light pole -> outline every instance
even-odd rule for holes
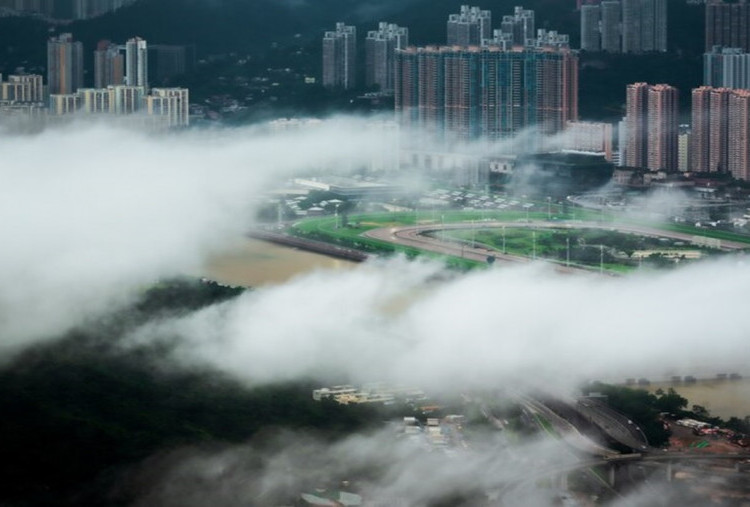
[[[337,230],[340,226],[339,221],[339,215],[338,211],[339,209],[340,203],[336,203],[335,206],[335,227]]]
[[[532,258],[535,259],[536,259],[536,232],[534,231],[532,231],[532,247],[533,245]]]
[[[505,226],[502,226],[502,248],[503,254],[506,254],[506,230]]]
[[[600,274],[604,273],[603,272],[603,251],[604,247],[603,244],[600,244]]]
[[[548,209],[548,221],[551,220],[551,197],[549,196],[547,197]]]
[[[567,237],[566,240],[566,266],[569,267],[570,265],[570,244],[569,237]]]

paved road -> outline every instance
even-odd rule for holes
[[[425,234],[445,230],[465,230],[471,228],[531,227],[538,222],[532,222],[520,224],[516,222],[501,222],[494,221],[478,223],[464,222],[440,225],[405,226],[400,227],[375,229],[365,232],[364,236],[396,244],[420,249],[444,255],[449,255],[486,263],[489,256],[493,256],[497,261],[520,264],[532,262],[531,258],[515,255],[505,254],[500,250],[489,248],[485,245],[472,247],[465,242],[443,240],[438,237],[432,237]],[[566,273],[591,273],[592,270],[555,264],[555,270]]]
[[[642,430],[631,420],[625,416],[613,410],[604,404],[594,400],[579,400],[575,408],[590,421],[598,426],[612,439],[638,452],[648,453],[657,451],[659,450],[650,446],[646,437]]]

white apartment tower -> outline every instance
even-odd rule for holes
[[[148,91],[148,53],[147,42],[139,37],[134,37],[127,41],[125,47],[125,84],[134,87],[141,87]]]
[[[356,87],[356,27],[338,22],[335,31],[326,31],[323,38],[323,86],[330,88],[337,88],[350,89]]]
[[[516,6],[512,15],[504,15],[501,22],[501,32],[506,34],[512,38],[512,44],[518,46],[526,46],[529,40],[535,39],[536,35],[535,20],[535,14],[533,10],[524,9],[520,6]]]
[[[379,85],[382,92],[390,92],[394,91],[394,79],[395,51],[405,49],[409,44],[408,28],[398,26],[398,25],[381,22],[377,30],[368,32],[366,40],[366,86]]]
[[[478,7],[471,7],[468,5],[461,5],[459,13],[449,15],[447,23],[447,45],[452,46],[477,46],[481,45],[482,41],[491,37],[491,12],[488,10],[482,10]]]
[[[150,96],[145,98],[145,112],[150,116],[163,118],[167,127],[187,127],[189,124],[189,91],[184,88],[153,88]]]

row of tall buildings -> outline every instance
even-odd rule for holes
[[[492,14],[477,7],[462,6],[460,12],[449,16],[447,23],[447,46],[412,47],[396,51],[395,110],[401,126],[428,134],[432,140],[446,141],[493,140],[510,138],[532,127],[539,135],[530,135],[528,149],[539,149],[545,134],[557,133],[578,117],[578,59],[576,53],[570,50],[568,36],[552,31],[536,30],[534,12],[517,6],[511,15],[503,16],[499,29],[492,29]]]
[[[624,122],[624,143],[621,156],[625,166],[643,168],[647,168],[653,171],[660,170],[678,170],[679,94],[677,88],[664,84],[651,85],[641,82],[628,85],[626,92],[626,116]]]
[[[156,80],[160,83],[172,77],[186,73],[191,69],[194,58],[193,48],[182,46],[150,45],[141,37],[134,37],[122,44],[115,44],[106,40],[100,41],[94,53],[94,74],[93,85],[97,88],[104,88],[111,85],[141,86],[147,89],[151,85],[150,74],[155,73]],[[50,39],[47,44],[47,70],[49,93],[71,93],[84,86],[84,48],[82,42],[74,40],[71,34],[67,33]]]
[[[707,172],[718,172],[729,173],[737,179],[750,180],[750,90],[722,88],[704,86],[692,90],[692,120],[689,129],[679,127],[678,89],[665,84],[633,83],[627,87],[626,107],[627,114],[620,127],[621,164],[628,167],[645,168],[652,170]]]
[[[508,49],[518,46],[548,46],[554,42],[568,44],[568,38],[553,31],[538,33],[535,26],[535,12],[516,6],[512,14],[503,16],[498,29],[492,29],[492,15],[490,11],[463,4],[458,13],[449,15],[446,25],[446,46],[490,46]],[[395,90],[394,76],[395,56],[397,51],[406,49],[409,45],[409,29],[382,21],[376,30],[367,31],[365,39],[365,86],[377,85],[382,92],[391,93]],[[323,55],[322,82],[325,87],[349,89],[357,87],[358,58],[357,27],[337,22],[335,29],[324,33],[322,44]]]
[[[418,129],[440,140],[502,139],[511,137],[530,127],[535,127],[542,133],[548,134],[561,131],[567,121],[577,119],[578,59],[573,51],[553,47],[532,49],[519,47],[508,50],[497,47],[484,47],[434,46],[421,48],[408,48],[397,53],[395,106],[397,116],[402,127]]]
[[[84,87],[83,45],[67,33],[50,39],[47,45],[48,68],[47,86],[43,86],[42,75],[10,75],[7,82],[0,83],[0,111],[5,114],[36,116],[42,114],[61,116],[75,114],[117,115],[121,116],[139,113],[153,124],[168,127],[187,126],[189,122],[189,91],[182,88],[150,88],[148,76],[148,46],[145,40],[136,37],[119,46],[106,41],[100,44],[95,53],[95,88]]]
[[[368,31],[365,41],[366,64],[365,69],[365,86],[379,86],[381,92],[392,92],[394,88],[394,56],[396,51],[405,48],[409,45],[409,33],[407,28],[384,22],[380,22],[377,30]],[[337,23],[335,30],[325,32],[323,39],[323,63],[322,82],[325,87],[334,88],[351,89],[357,87],[357,28],[353,26]]]
[[[16,13],[38,15],[54,19],[71,20],[87,19],[100,16],[132,3],[136,0],[0,0],[0,7]]]
[[[581,49],[587,51],[605,51],[611,53],[667,52],[667,0],[599,0],[580,6]]]
[[[376,30],[368,32],[366,40],[366,77],[368,85],[379,84],[382,91],[393,91],[397,118],[404,128],[416,127],[440,140],[501,139],[511,137],[532,126],[542,133],[560,132],[567,122],[576,120],[578,115],[578,59],[576,53],[570,50],[568,36],[556,32],[536,29],[534,12],[517,6],[511,14],[503,16],[499,29],[492,29],[492,12],[464,4],[458,13],[449,15],[446,25],[446,46],[409,47],[408,28],[381,22]],[[323,39],[323,85],[332,87],[350,88],[355,85],[357,27],[338,23],[335,31],[326,32]]]
[[[729,172],[733,177],[744,180],[750,180],[750,90],[745,90],[705,87],[692,90],[691,154],[690,165],[692,171]]]

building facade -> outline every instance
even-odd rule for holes
[[[601,20],[600,24],[601,30],[601,50],[611,53],[617,53],[621,52],[621,37],[622,7],[621,2],[616,0],[606,0],[601,3]]]
[[[121,85],[125,83],[125,60],[119,46],[107,40],[103,40],[98,43],[97,48],[94,53],[94,84],[95,88],[105,88],[109,86]]]
[[[398,25],[381,22],[377,30],[368,32],[366,40],[366,86],[378,85],[383,92],[392,92],[394,87],[395,51],[407,48],[409,44],[408,28],[398,26]]]
[[[84,78],[83,55],[83,46],[81,42],[74,41],[71,34],[67,33],[50,39],[47,44],[47,71],[48,93],[66,95],[75,93],[77,89],[83,87]]]
[[[735,48],[739,48],[744,52],[750,52],[750,4],[745,0],[740,0],[735,3],[727,3],[721,0],[707,0],[705,16],[705,52],[710,52],[714,46],[721,46]]]
[[[735,90],[730,95],[728,100],[729,104],[729,120],[728,132],[729,139],[728,143],[729,147],[728,156],[728,170],[735,178],[747,181],[750,180],[750,91],[746,90]]]
[[[723,48],[719,46],[714,46],[711,51],[704,54],[704,76],[703,85],[711,87],[721,87],[737,89],[750,89],[750,53],[744,52],[739,48]]]
[[[483,40],[491,37],[491,12],[488,10],[482,10],[478,7],[471,7],[468,5],[461,5],[459,13],[449,15],[446,27],[447,33],[447,45],[467,46],[474,45],[480,45]]]
[[[141,87],[148,91],[149,84],[148,73],[148,47],[147,42],[139,37],[135,37],[128,40],[125,45],[125,85],[133,87]]]
[[[581,24],[581,50],[595,52],[602,50],[600,22],[601,24],[601,6],[585,4],[581,6],[580,12]]]
[[[148,116],[163,118],[166,127],[187,127],[189,124],[189,93],[187,89],[181,88],[153,88],[151,94],[145,98],[145,111]]]
[[[677,88],[664,84],[650,85],[641,82],[628,85],[626,92],[626,107],[627,113],[624,124],[625,131],[624,140],[624,166],[640,168],[647,168],[653,171],[662,170],[677,170],[678,166],[679,102],[679,94]]]
[[[562,138],[563,140],[562,147],[568,150],[602,154],[608,162],[614,161],[614,132],[613,125],[609,123],[593,122],[567,121]]]
[[[622,0],[622,52],[629,53],[638,53],[655,51],[662,52],[667,51],[667,0]]]
[[[323,86],[330,88],[337,88],[350,89],[356,87],[356,55],[357,51],[356,36],[356,27],[348,26],[343,23],[337,23],[335,31],[325,32],[323,39],[323,67],[322,72]]]
[[[577,55],[568,49],[542,48],[504,50],[498,47],[434,47],[410,48],[397,52],[395,104],[397,115],[402,127],[419,129],[441,140],[501,139],[511,137],[531,126],[546,134],[561,132],[568,121],[577,119],[578,62]]]
[[[679,93],[676,88],[665,84],[659,84],[648,87],[647,141],[647,168],[653,171],[662,170],[673,171],[678,169],[679,104]]]
[[[526,46],[528,40],[536,38],[535,11],[524,9],[520,6],[515,6],[513,15],[507,15],[503,16],[500,29],[511,41],[512,45],[521,46]]]
[[[9,75],[7,81],[0,83],[0,98],[3,102],[18,103],[42,103],[44,99],[43,79],[41,75]],[[0,76],[0,81],[2,81],[2,76]]]
[[[749,151],[750,133],[750,91],[741,89],[713,88],[705,86],[692,90],[692,99],[691,171],[699,172],[729,172],[736,178],[744,180],[750,179],[750,155]]]

